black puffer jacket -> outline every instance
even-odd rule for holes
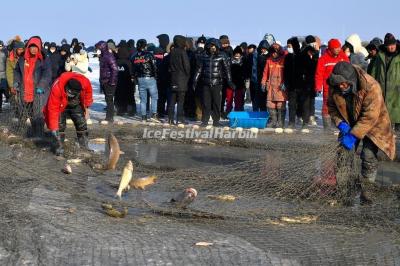
[[[145,51],[138,51],[133,57],[133,63],[134,69],[133,73],[136,78],[148,77],[152,77],[157,78],[157,72],[156,61],[152,53]]]
[[[214,86],[223,84],[224,78],[229,83],[233,82],[232,81],[230,68],[228,60],[225,54],[219,52],[217,47],[217,52],[213,54],[210,53],[209,46],[212,44],[216,45],[218,47],[218,43],[216,40],[214,44],[211,40],[210,41],[205,53],[201,54],[198,58],[194,79],[194,84],[195,86],[200,79],[203,85]]]

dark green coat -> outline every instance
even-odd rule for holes
[[[380,51],[377,56],[373,64],[371,71],[371,75],[378,81],[381,87],[385,101],[392,123],[400,123],[400,53],[394,56],[390,64],[387,66],[386,60],[386,56],[384,51]]]

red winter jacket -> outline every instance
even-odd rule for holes
[[[317,68],[315,76],[315,91],[318,92],[322,92],[323,89],[324,95],[328,93],[329,86],[327,82],[328,79],[332,72],[335,65],[339,62],[344,61],[349,62],[349,58],[345,55],[345,53],[341,51],[337,57],[334,57],[329,49],[328,49],[325,54],[320,57],[318,61]]]
[[[78,73],[70,72],[64,72],[59,78],[55,80],[51,89],[49,98],[45,107],[43,108],[43,112],[45,119],[46,124],[49,130],[54,131],[59,129],[59,118],[61,113],[63,113],[68,103],[67,96],[64,88],[67,82],[71,79],[75,79],[79,81],[82,87],[82,90],[80,94],[80,99],[81,105],[84,110],[90,106],[93,102],[92,87],[90,81],[83,75]]]

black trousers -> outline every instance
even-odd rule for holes
[[[250,85],[250,95],[253,111],[257,111],[258,109],[258,104],[257,99],[256,92],[258,88],[258,86],[256,82],[252,82],[251,80]]]
[[[106,109],[106,120],[109,121],[113,121],[114,115],[114,98],[115,94],[116,86],[111,86],[107,84],[105,84],[104,86],[103,84],[104,95],[105,93]]]
[[[185,92],[183,91],[172,91],[170,95],[168,106],[168,114],[169,120],[173,120],[174,119],[175,111],[175,104],[177,104],[177,119],[180,123],[184,121],[184,110],[185,96]]]
[[[192,87],[193,86],[188,86],[188,89],[185,95],[184,112],[186,117],[195,118],[196,116],[196,107],[195,96],[195,92]]]
[[[204,123],[208,123],[210,117],[210,113],[212,116],[213,122],[219,122],[221,113],[221,108],[222,88],[223,90],[222,85],[211,86],[205,85],[204,85],[202,89],[203,97],[202,96],[203,105],[202,122]]]
[[[288,97],[289,115],[289,125],[295,125],[296,117],[298,115],[299,111],[298,112],[299,106],[299,94],[297,90],[293,89],[289,91],[288,92]]]
[[[168,88],[161,86],[161,84],[157,84],[158,92],[157,111],[158,115],[161,117],[167,114],[169,108],[167,107],[166,106],[169,99],[168,98]],[[148,97],[147,105],[147,109],[149,109],[150,100],[149,98],[151,97]]]
[[[257,109],[253,111],[266,111],[267,109],[266,105],[267,99],[267,92],[265,92],[261,91],[261,85],[259,84],[257,84],[256,92],[255,93],[257,105]]]
[[[78,137],[84,134],[87,130],[87,125],[85,117],[84,111],[81,106],[82,105],[78,105],[74,107],[67,107],[63,113],[61,113],[59,123],[59,129],[60,135],[61,135],[65,134],[66,126],[67,128],[66,121],[69,116],[70,117],[74,124],[77,134]]]

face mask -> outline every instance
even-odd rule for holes
[[[96,53],[97,55],[101,55],[101,51],[99,50],[97,50]]]
[[[287,48],[287,50],[289,54],[293,54],[294,52],[293,48]]]
[[[198,48],[204,48],[205,46],[205,44],[203,43],[198,43]]]
[[[347,52],[345,53],[347,57],[350,57],[351,53],[350,55],[350,52]]]
[[[50,51],[51,53],[55,53],[56,51],[56,49],[55,48],[51,48]]]

